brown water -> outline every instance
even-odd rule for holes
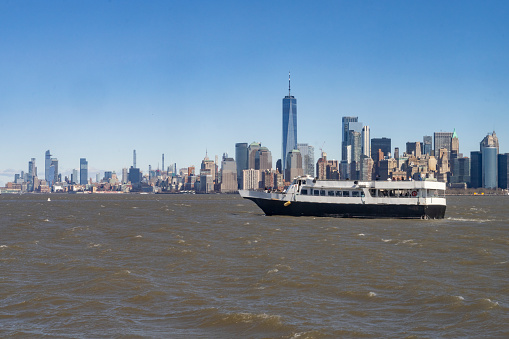
[[[370,220],[294,217],[265,217],[253,202],[231,195],[0,195],[0,337],[67,337],[272,338],[408,338],[509,337],[509,197],[449,197],[445,220]]]

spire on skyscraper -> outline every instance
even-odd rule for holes
[[[291,93],[290,88],[290,78],[291,80],[290,74],[290,70],[289,72],[289,98],[291,96],[290,91]]]

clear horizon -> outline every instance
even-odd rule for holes
[[[506,22],[509,12],[509,3],[502,1],[412,1],[364,2],[328,1],[317,6],[301,1],[241,3],[230,1],[177,3],[162,1],[111,1],[67,2],[9,1],[0,3],[0,93],[1,149],[0,186],[14,179],[14,173],[28,170],[28,161],[35,157],[40,178],[44,172],[44,152],[49,149],[59,161],[59,172],[64,176],[79,167],[79,158],[87,158],[92,178],[96,171],[120,171],[132,164],[132,150],[137,149],[137,165],[144,171],[161,166],[161,155],[165,153],[165,165],[177,162],[177,167],[199,166],[207,151],[210,158],[227,153],[234,158],[236,142],[260,142],[271,150],[274,163],[280,157],[282,100],[288,92],[288,71],[292,72],[292,93],[297,99],[298,121],[298,142],[313,145],[317,157],[322,146],[328,157],[341,160],[341,116],[356,116],[371,129],[371,138],[391,137],[393,147],[403,150],[407,141],[415,142],[435,132],[456,130],[464,157],[479,149],[479,142],[489,133],[496,131],[500,144],[500,153],[509,153],[509,94],[509,26]]]

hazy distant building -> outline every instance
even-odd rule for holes
[[[86,185],[88,182],[88,160],[87,162],[86,158],[80,158],[80,184],[82,185]]]
[[[213,183],[214,182],[216,181],[216,165],[214,161],[209,159],[207,152],[206,155],[204,159],[202,160],[200,172],[200,176],[206,174],[204,175],[208,174],[211,175]]]
[[[52,180],[52,175],[54,179],[54,172],[50,174],[51,158],[50,150],[47,150],[45,153],[45,177],[44,177],[47,183],[50,183]]]
[[[73,168],[71,175],[71,184],[77,184],[79,183],[78,170],[74,169]]]
[[[309,145],[306,143],[299,143],[298,145],[297,143],[297,148],[301,153],[303,165],[302,164],[304,175],[309,175],[314,177],[315,168],[314,153],[314,147]]]
[[[283,99],[282,110],[282,152],[281,156],[282,162],[282,170],[284,174],[286,168],[287,160],[288,153],[297,147],[297,101],[295,97],[291,95],[290,86],[290,75],[289,77],[289,90],[288,95]]]
[[[28,166],[27,181],[31,183],[33,183],[34,179],[34,177],[37,177],[37,173],[36,160],[35,158],[31,158],[31,159],[29,162]]]

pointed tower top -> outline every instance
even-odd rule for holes
[[[458,138],[454,127],[452,138]]]
[[[291,80],[290,74],[290,70],[289,72],[289,98],[291,96],[290,91],[290,78]]]

